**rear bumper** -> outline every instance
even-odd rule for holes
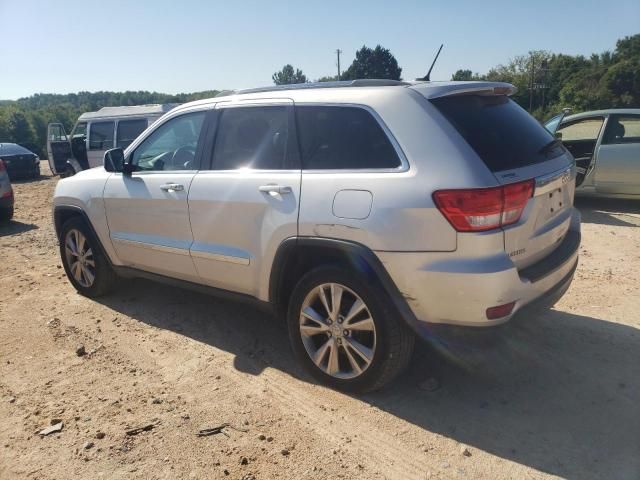
[[[577,265],[580,240],[580,217],[578,212],[574,211],[568,232],[561,243],[551,254],[535,264],[522,270],[517,269],[506,253],[486,257],[451,261],[433,261],[433,257],[428,253],[376,252],[420,323],[430,323],[480,327],[497,325],[507,321],[525,307],[535,302],[540,305],[552,305],[565,293],[571,282]],[[491,320],[487,319],[486,310],[491,307],[507,304],[515,301],[513,311],[507,316]]]
[[[18,162],[12,163],[6,167],[7,173],[11,179],[16,179],[20,177],[27,176],[32,176],[38,171],[39,167],[39,163],[29,162],[22,162]]]

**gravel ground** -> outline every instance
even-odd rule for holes
[[[314,384],[294,363],[282,324],[253,308],[141,280],[123,282],[118,291],[96,302],[78,295],[64,277],[51,220],[51,197],[57,179],[45,176],[41,180],[15,183],[16,211],[14,222],[0,227],[0,478],[253,479],[289,478],[332,479],[521,478],[640,479],[640,202],[591,200],[578,202],[584,221],[580,264],[572,288],[554,309],[542,315],[523,317],[492,331],[449,338],[436,349],[421,343],[408,372],[382,392],[352,397]],[[197,437],[198,430],[228,424],[219,434]],[[63,430],[41,437],[37,432],[61,421]],[[129,435],[128,430],[146,425],[149,429]],[[78,346],[84,346],[85,355],[77,355]]]

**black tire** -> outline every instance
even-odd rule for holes
[[[0,222],[8,222],[13,218],[14,212],[14,207],[12,206],[10,207],[4,208],[0,208]]]
[[[41,175],[40,165],[38,164],[34,170],[32,177],[34,179],[39,179]]]
[[[73,217],[64,223],[61,229],[59,242],[60,246],[60,255],[66,273],[69,280],[76,290],[81,294],[88,297],[93,298],[101,296],[112,290],[116,283],[117,276],[111,267],[98,241],[92,231],[86,224],[85,220],[80,217]],[[95,265],[93,282],[89,286],[81,284],[72,274],[66,251],[65,243],[68,235],[72,230],[76,230],[83,234],[91,250],[93,260]]]
[[[72,176],[76,174],[75,170],[74,169],[71,165],[67,165],[64,170],[60,173],[60,177],[63,178],[67,178]]]
[[[390,382],[404,370],[410,361],[414,348],[415,336],[399,317],[386,292],[377,282],[371,281],[358,273],[332,266],[327,266],[312,270],[302,277],[294,289],[289,302],[287,319],[290,341],[295,354],[304,367],[315,379],[333,388],[354,393],[362,393],[377,390]],[[321,284],[335,283],[345,286],[359,296],[366,305],[375,325],[376,345],[371,363],[359,376],[347,379],[337,378],[324,372],[312,361],[304,345],[300,331],[300,313],[305,299],[310,292]]]

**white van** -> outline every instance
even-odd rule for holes
[[[61,123],[48,124],[47,141],[48,160],[52,173],[64,176],[70,176],[82,170],[103,165],[104,152],[112,148],[125,148],[141,133],[150,125],[163,115],[179,105],[175,103],[136,106],[104,107],[95,112],[87,112],[80,115],[69,137]]]

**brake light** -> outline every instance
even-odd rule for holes
[[[2,172],[6,170],[4,163],[1,158],[0,161],[0,172]]]
[[[469,189],[442,190],[434,192],[433,197],[435,203],[439,210],[456,230],[460,232],[485,231],[516,223],[520,218],[529,198],[533,196],[534,186],[534,179],[497,187]]]

